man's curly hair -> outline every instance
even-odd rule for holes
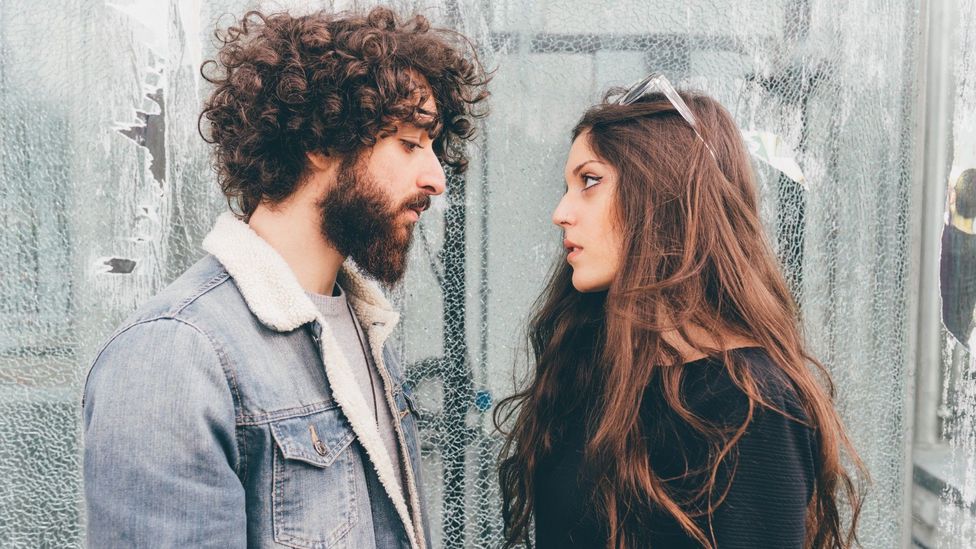
[[[473,120],[487,113],[476,111],[477,104],[487,97],[487,77],[470,42],[457,32],[432,28],[425,17],[417,15],[403,22],[389,8],[377,7],[364,16],[330,14],[324,11],[296,18],[285,13],[268,15],[255,11],[247,12],[239,23],[216,35],[222,45],[215,60],[208,60],[200,67],[203,78],[216,86],[201,112],[199,121],[208,120],[209,136],[200,128],[202,137],[213,145],[220,186],[233,210],[236,204],[245,220],[262,201],[279,202],[289,196],[307,173],[307,152],[353,157],[392,131],[397,123],[410,121],[431,132],[434,151],[442,162],[460,174],[468,166],[462,144],[474,134]],[[431,94],[438,108],[437,116],[431,120],[420,107]],[[217,74],[208,74],[208,68],[218,68]]]

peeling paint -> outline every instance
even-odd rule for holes
[[[137,209],[136,220],[143,219],[147,219],[156,225],[160,225],[160,219],[157,207],[153,205],[140,204]]]
[[[165,66],[169,51],[168,42],[168,3],[157,0],[131,0],[127,1],[106,1],[105,5],[129,17],[132,22],[136,37],[149,51],[149,61],[142,83],[145,98],[149,100],[145,109],[135,109],[135,123],[117,122],[113,125],[117,131],[148,150],[151,158],[150,171],[153,178],[162,186],[165,181],[165,110],[164,106]]]
[[[184,51],[181,57],[181,62],[194,68],[194,75],[199,76],[197,69],[203,61],[202,44],[200,39],[202,26],[200,17],[201,9],[201,0],[183,0],[176,3],[177,18],[184,37],[183,43]]]
[[[181,37],[178,42],[182,48],[181,55],[175,61],[179,66],[170,65],[174,73],[178,71],[189,69],[186,73],[192,76],[194,97],[201,98],[202,93],[201,89],[202,79],[199,68],[204,61],[202,33],[203,26],[201,19],[202,5],[200,0],[180,0],[174,4],[175,12],[176,36]]]
[[[96,263],[95,269],[97,274],[131,274],[137,265],[137,261],[126,258],[113,257],[111,258],[100,258]]]
[[[158,114],[140,110],[136,111],[137,124],[126,126],[117,124],[117,131],[130,139],[140,146],[147,149],[151,158],[150,171],[154,179],[161,184],[165,181],[165,105],[162,88],[158,88],[153,92],[145,96],[159,106]]]
[[[127,2],[105,2],[106,6],[115,9],[129,17],[136,24],[140,31],[139,36],[145,44],[159,56],[164,58],[168,55],[167,30],[167,19],[168,3],[160,0],[131,0]]]

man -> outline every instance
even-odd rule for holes
[[[223,191],[238,214],[223,214],[202,244],[209,254],[129,318],[101,349],[89,373],[84,397],[85,487],[90,547],[331,547],[429,548],[430,536],[421,493],[419,443],[411,396],[400,368],[384,344],[399,318],[371,278],[391,286],[403,276],[413,228],[434,196],[446,189],[442,162],[462,171],[466,164],[460,145],[472,135],[473,107],[485,98],[486,77],[475,59],[449,44],[452,33],[431,29],[421,16],[402,23],[388,9],[376,8],[365,17],[319,13],[303,17],[252,13],[225,34],[214,73],[205,77],[216,87],[203,109]]]

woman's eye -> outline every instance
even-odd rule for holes
[[[584,190],[588,189],[600,183],[603,177],[599,177],[590,175],[584,175],[582,179],[584,183]]]
[[[401,140],[401,142],[406,150],[408,151],[406,152],[411,152],[415,150],[416,149],[421,148],[419,144],[409,141],[405,140]]]

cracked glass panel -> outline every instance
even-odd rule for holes
[[[404,11],[416,10],[473,38],[487,67],[495,69],[491,110],[470,150],[471,166],[420,224],[406,283],[392,294],[404,317],[395,341],[419,396],[427,493],[435,548],[498,547],[501,533],[496,466],[499,438],[491,426],[490,410],[525,373],[524,322],[546,274],[560,255],[560,233],[549,221],[562,189],[562,169],[573,123],[610,85],[626,85],[652,71],[664,72],[677,87],[698,87],[726,104],[743,130],[778,136],[805,177],[802,185],[763,161],[755,163],[762,191],[764,221],[803,312],[809,342],[836,379],[838,405],[874,480],[859,532],[864,547],[886,549],[900,545],[905,528],[907,400],[909,231],[918,12],[909,0],[791,0],[453,1],[393,3]],[[81,546],[82,540],[79,420],[81,384],[98,345],[127,314],[201,257],[200,242],[225,204],[219,194],[205,145],[197,133],[197,115],[208,88],[198,75],[199,64],[214,53],[213,28],[250,8],[368,7],[372,2],[151,1],[3,0],[0,11],[0,272],[0,544],[6,547]]]
[[[951,122],[948,127],[951,136],[942,232],[939,276],[943,333],[942,369],[940,373],[942,390],[934,423],[941,427],[938,442],[917,448],[916,476],[922,488],[915,504],[918,536],[941,548],[961,549],[976,546],[976,401],[976,357],[974,353],[973,320],[976,307],[976,175],[976,83],[971,76],[976,73],[976,5],[960,1],[958,22],[952,49],[954,89],[948,96],[952,98]],[[939,505],[933,504],[934,495],[939,498]]]

